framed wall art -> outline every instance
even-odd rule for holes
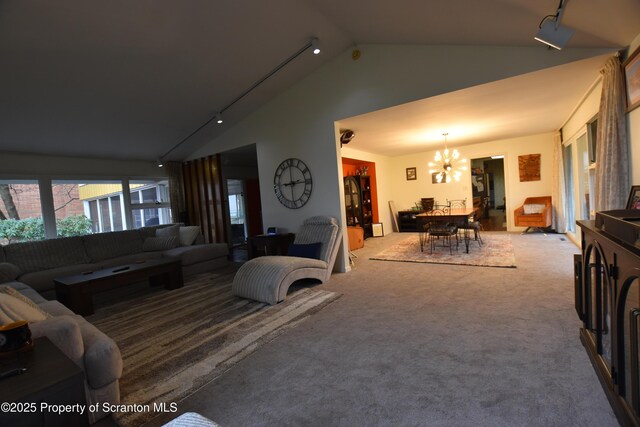
[[[406,180],[417,180],[417,172],[416,167],[409,167],[411,168],[406,168]]]
[[[519,174],[520,182],[537,181],[541,181],[541,154],[531,154],[525,155],[518,156]]]
[[[624,63],[623,65],[625,77],[627,100],[627,113],[640,106],[640,47],[634,51]]]
[[[640,210],[640,185],[638,186],[632,186],[628,200],[626,208],[628,210]]]

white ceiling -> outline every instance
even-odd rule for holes
[[[610,55],[604,55],[544,70],[481,85],[339,121],[340,128],[354,130],[356,137],[349,143],[349,147],[372,153],[395,156],[442,148],[444,141],[443,133],[447,133],[448,146],[453,147],[555,131],[561,127],[594,82],[598,73]]]
[[[182,158],[345,50],[359,43],[390,43],[536,46],[532,37],[542,16],[554,13],[559,0],[399,0],[395,1],[329,0],[194,0],[176,1],[164,0],[114,1],[60,0],[54,1],[0,1],[0,151],[10,151],[109,158],[154,159],[167,152],[272,69],[307,43],[310,37],[318,36],[324,49],[321,55],[303,54],[226,112],[224,125],[209,125],[173,152],[169,158]],[[577,30],[568,47],[624,47],[640,32],[640,3],[636,0],[568,0],[563,23]]]

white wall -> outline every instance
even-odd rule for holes
[[[353,61],[348,50],[268,103],[219,137],[192,154],[189,158],[197,158],[253,143],[257,144],[257,149],[264,224],[292,231],[296,231],[305,218],[314,215],[324,214],[337,217],[344,228],[341,162],[335,124],[337,120],[452,91],[533,71],[605,53],[607,49],[566,49],[561,52],[535,47],[450,46],[382,45],[360,45],[362,56],[358,61]],[[314,187],[309,203],[300,209],[290,210],[279,204],[273,193],[273,175],[278,164],[288,157],[298,157],[307,163],[313,175]],[[347,256],[343,253],[336,266],[343,271],[347,269]]]
[[[508,231],[515,231],[525,229],[513,226],[513,210],[522,204],[526,197],[551,195],[552,181],[552,153],[553,133],[543,134],[458,147],[462,157],[469,159],[487,157],[494,155],[504,155],[507,226]],[[470,169],[463,173],[460,183],[440,184],[432,184],[428,163],[433,160],[436,151],[428,151],[422,153],[391,158],[392,169],[391,186],[398,210],[411,208],[421,197],[433,197],[437,200],[442,201],[449,199],[463,199],[472,200],[471,178]],[[541,181],[519,182],[518,156],[528,154],[541,154]],[[417,167],[417,181],[406,181],[405,171],[407,167]]]

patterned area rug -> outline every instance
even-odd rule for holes
[[[459,246],[458,251],[454,250],[452,256],[448,248],[438,244],[431,255],[429,245],[424,247],[424,252],[421,252],[417,233],[370,258],[376,260],[423,263],[451,264],[490,267],[503,267],[512,268],[516,267],[511,238],[508,234],[491,234],[483,233],[482,237],[484,244],[480,248],[477,242],[471,240],[469,254],[465,252],[464,243]]]
[[[192,278],[180,289],[170,291],[160,290],[97,310],[88,320],[116,341],[121,351],[124,362],[124,371],[120,382],[121,404],[149,405],[153,408],[154,402],[177,403],[220,375],[246,356],[338,298],[339,294],[314,288],[304,288],[289,294],[285,301],[274,306],[235,297],[230,292],[235,269],[226,269],[219,273],[209,273]],[[114,417],[122,426],[137,426],[155,417],[158,413],[142,411],[114,413]]]

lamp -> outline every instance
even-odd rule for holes
[[[565,0],[561,0],[555,15],[548,15],[543,18],[539,26],[539,30],[534,38],[536,40],[556,49],[561,50],[568,42],[573,35],[575,30],[565,26],[559,25],[564,11],[565,5],[564,7]]]
[[[433,168],[428,173],[437,173],[436,180],[439,183],[445,182],[450,184],[452,176],[455,181],[459,182],[463,171],[467,170],[465,158],[459,159],[460,155],[457,149],[454,149],[450,152],[447,146],[447,139],[448,133],[443,133],[444,138],[445,148],[442,154],[437,150],[434,160],[437,163],[429,162],[428,165]]]
[[[160,158],[158,158],[157,161],[157,165],[160,169],[161,168],[164,166],[163,163],[162,159]]]
[[[216,115],[216,122],[219,124],[223,123],[223,120],[222,115],[219,111]]]

